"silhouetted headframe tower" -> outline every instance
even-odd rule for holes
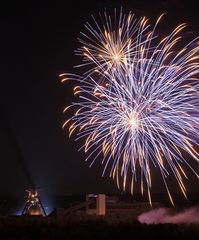
[[[46,213],[41,201],[38,190],[33,189],[29,189],[25,191],[27,192],[26,199],[26,203],[24,208],[22,212],[22,215],[40,216],[46,216]]]

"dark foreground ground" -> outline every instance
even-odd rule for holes
[[[0,218],[0,240],[9,239],[18,239],[29,240],[35,239],[39,240],[54,239],[71,239],[75,240],[78,239],[93,240],[98,239],[102,240],[106,239],[108,240],[112,239],[131,240],[155,240],[166,239],[170,240],[175,239],[181,239],[179,240],[187,239],[191,240],[199,239],[199,224],[184,225],[184,224],[177,225],[173,224],[145,225],[135,221],[131,223],[108,223],[102,219],[95,220],[81,221],[68,221],[62,222],[52,219],[48,219],[8,218]]]

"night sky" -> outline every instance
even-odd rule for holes
[[[57,194],[96,192],[106,192],[113,193],[118,191],[115,184],[107,175],[101,179],[102,167],[97,162],[90,170],[84,160],[86,156],[83,152],[77,152],[80,145],[74,142],[74,138],[68,139],[68,132],[62,130],[62,125],[67,116],[62,113],[63,107],[69,104],[72,98],[72,86],[68,84],[61,84],[58,75],[64,72],[80,73],[80,70],[74,70],[73,66],[81,62],[81,58],[74,55],[74,51],[79,45],[77,39],[80,35],[80,31],[84,31],[84,22],[91,20],[91,14],[97,15],[99,11],[103,12],[105,8],[109,10],[122,7],[127,11],[131,10],[139,17],[144,15],[151,17],[153,21],[163,12],[167,13],[163,21],[165,31],[173,29],[178,24],[186,21],[189,25],[187,29],[193,33],[193,37],[199,33],[198,6],[190,1],[173,0],[153,1],[134,0],[114,1],[78,1],[74,0],[70,2],[66,0],[64,5],[56,1],[50,4],[43,1],[30,4],[28,0],[24,6],[18,2],[13,6],[11,2],[5,6],[1,6],[1,61],[0,128],[0,157],[1,161],[0,174],[0,194],[7,194],[20,195],[24,193],[24,189],[34,186],[49,192]],[[191,183],[191,190],[196,192],[199,183]]]

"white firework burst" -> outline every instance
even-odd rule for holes
[[[83,63],[78,66],[87,66],[87,71],[80,76],[69,74],[61,74],[62,81],[69,79],[76,80],[80,84],[74,88],[74,94],[79,99],[63,110],[65,111],[71,107],[77,108],[74,115],[65,121],[63,128],[70,122],[69,135],[76,131],[76,139],[85,138],[85,144],[81,147],[88,155],[86,160],[90,162],[90,166],[101,156],[104,170],[109,169],[110,176],[116,178],[119,189],[121,187],[120,180],[122,178],[122,187],[125,191],[127,180],[131,177],[131,192],[133,193],[135,182],[139,171],[140,175],[141,193],[146,187],[150,204],[151,202],[150,190],[152,186],[151,167],[152,165],[158,168],[172,204],[173,200],[166,180],[171,172],[175,177],[183,194],[186,198],[186,190],[183,181],[187,176],[183,168],[183,163],[189,167],[198,178],[197,173],[183,156],[182,152],[187,152],[194,160],[199,161],[199,155],[196,149],[198,145],[199,119],[199,87],[198,76],[199,70],[198,53],[199,49],[198,45],[192,46],[196,39],[177,51],[178,42],[181,38],[180,33],[186,24],[179,25],[167,36],[159,40],[155,31],[161,17],[157,21],[152,27],[145,18],[135,20],[131,13],[124,15],[120,10],[118,21],[115,14],[116,21],[105,13],[105,22],[102,27],[95,21],[94,27],[87,23],[86,27],[91,35],[81,34],[86,38],[79,41],[84,45],[76,53],[83,55]]]

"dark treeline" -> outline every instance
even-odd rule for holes
[[[146,225],[135,221],[131,223],[122,223],[110,224],[102,219],[93,221],[70,221],[60,222],[53,219],[49,219],[43,218],[39,219],[29,218],[31,219],[23,218],[18,218],[15,217],[11,218],[0,218],[0,239],[4,240],[9,239],[26,239],[30,240],[35,239],[68,239],[83,239],[87,240],[91,239],[93,240],[97,239],[102,240],[118,239],[131,240],[154,240],[164,238],[162,239],[176,240],[181,239],[179,240],[187,239],[191,240],[195,239],[199,239],[199,225],[195,224],[188,225],[182,224],[178,225],[172,224]]]

